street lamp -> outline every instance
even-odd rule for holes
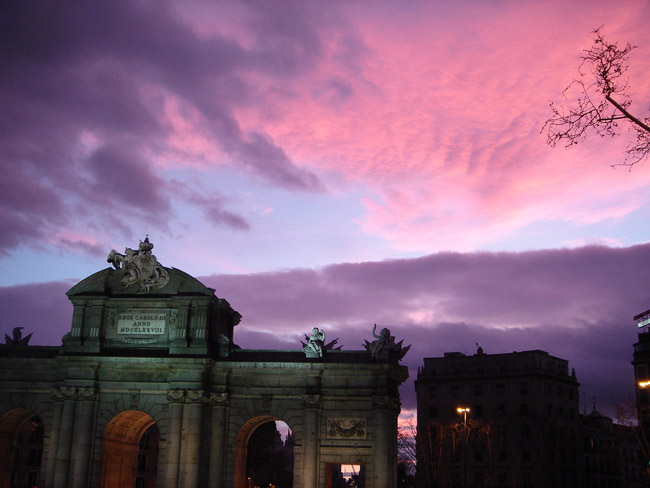
[[[467,413],[470,412],[470,408],[466,407],[458,407],[457,410],[458,413],[462,413],[464,417],[464,424],[465,430],[467,427]]]

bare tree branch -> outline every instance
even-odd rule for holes
[[[615,164],[631,167],[647,159],[650,154],[650,118],[641,119],[629,112],[632,102],[629,93],[629,83],[624,76],[628,69],[628,57],[630,52],[637,47],[627,43],[624,48],[619,48],[617,43],[608,43],[598,28],[593,31],[594,43],[591,48],[584,50],[578,70],[579,77],[571,82],[562,92],[566,104],[560,105],[550,102],[552,116],[544,124],[541,132],[546,132],[548,144],[553,147],[560,143],[568,147],[576,144],[587,137],[593,132],[602,137],[620,135],[619,121],[623,122],[628,129],[636,131],[636,139],[628,146],[624,162]]]

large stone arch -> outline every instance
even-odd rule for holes
[[[253,432],[260,426],[265,423],[272,421],[282,421],[286,423],[285,420],[276,416],[267,414],[256,416],[250,419],[242,425],[238,432],[235,442],[234,452],[233,475],[234,481],[233,488],[247,488],[246,477],[246,472],[247,450],[248,442]]]
[[[147,413],[137,410],[127,410],[118,414],[110,420],[104,431],[102,461],[100,477],[100,488],[121,488],[129,486],[135,486],[139,444],[143,435],[148,429],[156,424],[155,420]]]
[[[4,413],[0,418],[0,464],[0,488],[8,488],[12,486],[12,473],[14,466],[14,458],[18,453],[18,447],[24,449],[25,446],[19,445],[28,442],[35,445],[30,446],[30,452],[35,446],[38,453],[27,452],[21,453],[25,459],[18,460],[21,472],[29,466],[22,466],[27,462],[31,463],[30,472],[20,473],[21,475],[30,476],[29,481],[37,485],[40,477],[43,443],[42,437],[43,431],[43,425],[37,414],[31,410],[24,408],[15,408]],[[38,439],[22,439],[36,429],[41,431]],[[35,455],[37,458],[32,459]]]

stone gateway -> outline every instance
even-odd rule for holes
[[[0,487],[80,488],[171,487],[251,488],[247,473],[247,452],[252,432],[269,421],[283,421],[290,428],[293,450],[293,488],[332,488],[341,486],[338,477],[342,466],[355,465],[364,476],[354,481],[368,488],[396,488],[397,420],[400,409],[398,386],[408,378],[407,368],[398,363],[405,352],[400,343],[349,351],[324,343],[324,332],[319,330],[318,347],[299,347],[295,350],[249,350],[236,347],[232,333],[242,317],[227,302],[194,278],[177,269],[163,267],[151,253],[153,246],[146,238],[137,250],[127,249],[123,255],[112,250],[108,260],[114,265],[85,278],[66,293],[73,306],[72,324],[60,347],[30,346],[24,341],[9,341],[0,347]]]

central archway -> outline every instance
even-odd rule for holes
[[[286,434],[284,443],[280,437],[275,422],[280,422],[286,426],[282,420],[273,416],[264,415],[253,418],[244,424],[237,435],[234,457],[234,488],[250,488],[253,482],[253,476],[248,472],[253,466],[252,460],[249,455],[256,455],[259,460],[267,456],[271,457],[278,456],[271,465],[277,470],[281,470],[284,464],[288,464],[290,472],[289,479],[279,482],[283,478],[280,473],[275,473],[279,483],[272,486],[292,486],[293,472],[293,444],[290,429]],[[271,447],[269,441],[277,442],[281,451],[273,453],[259,451],[260,446]],[[287,449],[291,449],[290,459],[283,459],[283,453]],[[255,445],[249,444],[257,440]],[[270,424],[268,428],[265,427]]]
[[[101,488],[121,488],[128,487],[151,488],[156,486],[156,477],[158,458],[159,431],[153,418],[149,415],[143,412],[135,410],[127,410],[117,415],[107,424],[104,435],[101,475]]]

